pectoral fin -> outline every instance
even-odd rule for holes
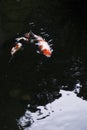
[[[39,54],[40,54],[40,51],[35,51]]]

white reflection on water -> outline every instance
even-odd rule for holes
[[[30,116],[33,121],[33,122],[30,123],[33,125],[29,126],[25,124],[25,126],[27,126],[22,128],[25,130],[86,130],[87,128],[87,113],[86,115],[87,111],[87,101],[80,99],[82,98],[77,97],[75,93],[69,91],[65,91],[61,90],[62,96],[61,98],[57,99],[53,102],[51,104],[47,104],[45,108],[43,106],[37,107],[40,109],[37,112],[33,113],[32,113],[28,111],[27,111],[24,113],[29,112],[29,118]],[[20,121],[25,117],[25,115],[19,119],[19,123],[21,126],[24,126],[24,123],[26,123],[26,121],[24,122],[21,123]],[[23,123],[23,125],[21,124]],[[30,121],[30,118],[29,119]]]

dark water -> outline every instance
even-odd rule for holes
[[[61,89],[65,90],[74,91],[77,96],[87,100],[87,63],[86,58],[87,56],[86,51],[87,47],[86,42],[87,42],[86,33],[86,27],[87,29],[86,21],[86,17],[85,12],[87,12],[86,7],[86,3],[82,2],[78,0],[64,1],[65,0],[60,1],[56,0],[52,1],[52,0],[43,1],[37,0],[37,2],[34,0],[8,0],[10,1],[1,0],[0,5],[1,6],[0,11],[0,55],[1,61],[0,66],[1,64],[0,71],[0,103],[0,128],[3,130],[18,130],[19,128],[17,124],[17,120],[23,115],[26,109],[28,109],[32,112],[35,112],[37,110],[37,106],[41,105],[45,105],[50,102],[50,103],[62,96],[60,92]],[[34,46],[25,46],[24,50],[19,52],[15,55],[9,64],[10,54],[10,50],[14,43],[14,39],[19,36],[26,32],[31,30],[37,34],[42,36],[48,41],[52,38],[53,48],[54,52],[51,58],[47,58],[43,56],[36,53]],[[31,107],[27,108],[27,104],[31,104]],[[80,83],[82,86],[81,88]]]

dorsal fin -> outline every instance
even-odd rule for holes
[[[35,35],[30,29],[30,35],[33,36]]]

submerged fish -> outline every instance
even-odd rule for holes
[[[30,36],[30,33],[25,33],[24,36],[16,38],[15,41],[16,39],[16,44],[13,48],[12,46],[11,53],[12,57],[15,53],[21,49],[23,45],[23,41],[25,41],[25,43],[29,42],[30,38],[29,40]]]
[[[38,49],[37,53],[40,53],[47,57],[51,57],[53,50],[50,46],[47,41],[40,36],[37,35],[32,32],[30,32],[31,35],[36,41],[35,45],[37,45],[39,50]]]
[[[12,46],[11,53],[12,57],[16,52],[20,50],[24,44],[29,43],[29,44],[33,43],[38,46],[38,48],[37,53],[42,54],[47,57],[51,57],[53,50],[51,47],[52,43],[50,46],[49,43],[50,42],[48,42],[40,36],[39,36],[35,34],[31,31],[27,33],[26,33],[21,37],[16,38],[16,44],[13,48]],[[22,42],[25,41],[24,43]]]

